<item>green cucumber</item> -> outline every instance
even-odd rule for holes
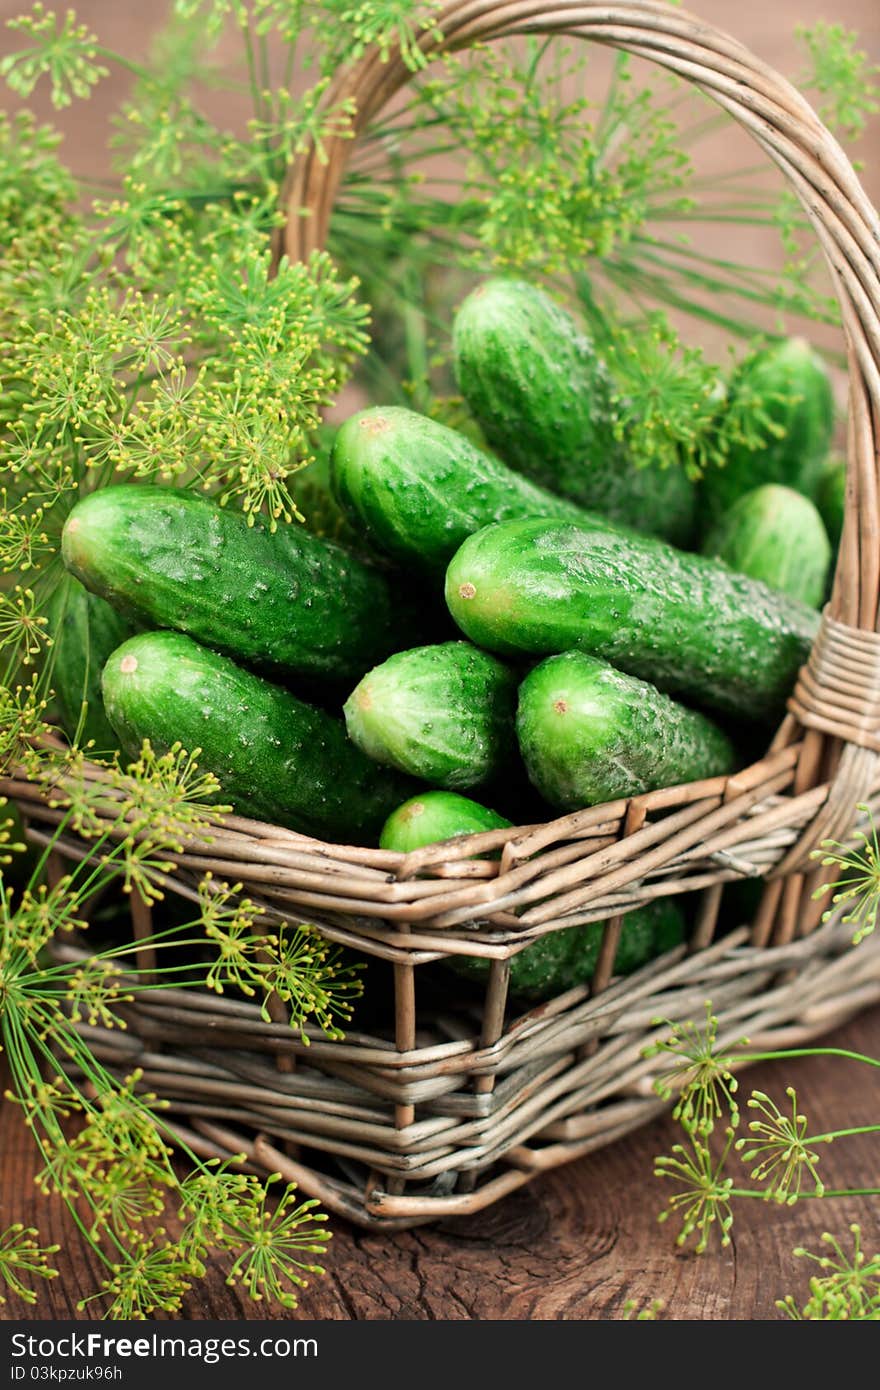
[[[441,791],[428,791],[410,799],[394,811],[385,823],[380,838],[380,848],[406,853],[425,846],[457,837],[510,826],[511,822],[490,809],[455,792]]]
[[[338,431],[331,460],[331,484],[341,505],[380,549],[398,560],[432,571],[442,570],[465,538],[491,522],[529,516],[577,520],[587,520],[583,508],[539,488],[447,426],[400,406],[365,410],[349,418]],[[602,519],[593,516],[590,523],[602,527]]]
[[[520,748],[531,782],[550,805],[566,811],[638,795],[665,786],[671,786],[729,773],[735,766],[733,748],[725,734],[700,713],[687,709],[648,683],[622,673],[601,660],[576,650],[544,660],[528,675],[520,687],[516,726]]]
[[[818,615],[805,605],[702,556],[686,554],[649,538],[608,534],[589,527],[531,519],[488,526],[464,543],[447,568],[446,599],[457,625],[473,643],[500,654],[552,655],[577,647],[664,689],[726,712],[763,720],[777,716],[809,651],[818,627]]]
[[[589,979],[597,964],[604,926],[601,922],[578,926],[546,934],[510,958],[510,991],[514,996],[536,1001],[571,988]],[[393,812],[382,831],[380,847],[404,853],[457,837],[510,826],[510,822],[488,808],[455,793],[432,791],[417,795]],[[670,899],[659,899],[625,915],[614,963],[615,974],[627,974],[684,940],[684,918],[678,905]],[[457,973],[482,982],[488,976],[490,961],[480,957],[454,956],[443,963]]]
[[[765,484],[741,496],[710,532],[702,548],[703,554],[722,560],[731,568],[816,608],[824,602],[832,554],[831,547],[822,518],[816,506],[802,494],[779,484]]]
[[[398,639],[394,601],[386,579],[344,549],[309,534],[300,525],[282,525],[273,533],[260,522],[250,525],[244,514],[194,492],[143,485],[119,485],[97,491],[75,505],[63,530],[62,553],[66,565],[91,591],[108,600],[120,612],[147,625],[181,630],[212,648],[268,670],[343,679],[359,676],[394,649]]]
[[[456,312],[453,331],[455,371],[459,388],[490,443],[510,465],[540,485],[620,523],[683,544],[690,538],[694,524],[696,489],[681,468],[638,467],[616,432],[613,380],[591,341],[567,312],[539,288],[519,280],[494,279],[476,288]]]
[[[330,443],[311,463],[293,473],[289,483],[290,496],[302,516],[305,527],[312,534],[322,539],[342,545],[358,555],[364,555],[366,550],[362,536],[339,505],[331,489],[329,471]]]
[[[133,637],[114,652],[104,666],[103,693],[107,716],[127,756],[136,757],[145,738],[161,753],[179,742],[190,751],[200,748],[199,766],[220,781],[219,801],[233,804],[237,812],[312,835],[340,839],[374,837],[393,808],[413,792],[411,781],[380,768],[349,742],[342,722],[177,632],[155,632]]]
[[[514,752],[515,678],[497,659],[465,642],[455,641],[398,652],[364,676],[345,704],[344,711],[349,737],[369,757],[448,790],[478,786],[502,770]]]
[[[752,355],[738,368],[729,384],[724,410],[740,412],[759,427],[764,442],[757,448],[748,448],[744,442],[730,447],[724,462],[707,470],[702,483],[701,507],[712,523],[721,519],[739,497],[766,482],[783,484],[814,498],[823,464],[831,444],[834,425],[834,400],[830,378],[824,363],[804,339],[792,337]]]
[[[839,545],[843,527],[845,509],[847,466],[845,460],[833,456],[826,463],[819,480],[816,496],[816,501],[832,545],[836,551]]]
[[[596,969],[605,923],[596,922],[547,933],[511,958],[509,988],[512,996],[531,1002],[538,1002],[587,982]],[[680,944],[686,935],[683,913],[673,899],[659,899],[624,915],[613,968],[616,975],[626,975]],[[476,957],[449,957],[445,963],[453,970],[476,981],[484,981],[489,971],[489,960]]]
[[[101,672],[106,659],[131,633],[131,626],[103,599],[91,593],[72,575],[64,574],[52,594],[47,606],[47,631],[51,638],[51,683],[57,701],[60,725],[68,739],[82,747],[92,744],[91,751],[97,757],[117,751],[117,739],[105,713],[101,692]]]

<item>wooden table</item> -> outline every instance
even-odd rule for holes
[[[392,1236],[365,1234],[334,1220],[325,1278],[315,1280],[289,1318],[450,1320],[465,1319],[599,1320],[620,1318],[625,1301],[663,1299],[665,1318],[677,1320],[776,1319],[775,1300],[789,1291],[806,1296],[807,1270],[790,1252],[799,1244],[815,1250],[825,1229],[846,1237],[849,1222],[859,1221],[868,1251],[880,1249],[880,1206],[875,1198],[804,1201],[792,1209],[755,1201],[740,1202],[731,1247],[698,1256],[675,1247],[673,1225],[656,1222],[668,1187],[651,1176],[654,1156],[669,1151],[677,1136],[672,1120],[664,1119],[598,1153],[545,1176],[480,1215]],[[100,1302],[77,1314],[76,1300],[98,1286],[98,1267],[60,1202],[40,1199],[31,1185],[37,1160],[17,1107],[5,1103],[0,1110],[0,1210],[4,1226],[15,1219],[38,1226],[43,1241],[63,1245],[55,1261],[61,1277],[45,1285],[30,1316],[85,1319],[100,1316]],[[755,1067],[743,1078],[742,1088],[762,1088],[782,1103],[785,1085],[794,1083],[813,1132],[880,1121],[880,1073],[841,1059],[815,1058]],[[844,1140],[826,1151],[821,1162],[829,1187],[876,1187],[880,1136]],[[225,1285],[219,1263],[187,1298],[183,1316],[194,1320],[264,1317],[262,1310]],[[880,1057],[880,1009],[871,1010],[826,1042]],[[29,1310],[11,1301],[0,1313],[6,1318],[25,1316]]]

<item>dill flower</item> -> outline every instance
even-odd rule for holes
[[[841,872],[836,882],[820,885],[813,896],[817,899],[832,892],[831,906],[823,916],[823,922],[844,908],[840,921],[855,928],[853,943],[858,944],[875,930],[880,902],[880,845],[873,816],[868,805],[859,804],[857,811],[868,817],[868,831],[859,829],[854,832],[855,845],[851,847],[834,841],[824,841],[819,849],[812,852],[811,858],[818,861],[823,868],[838,868]]]
[[[786,1094],[791,1104],[791,1115],[784,1115],[773,1100],[762,1091],[753,1091],[747,1106],[763,1115],[763,1119],[750,1121],[748,1127],[752,1137],[738,1140],[736,1146],[744,1162],[755,1165],[751,1172],[751,1179],[766,1183],[766,1197],[792,1206],[801,1193],[805,1179],[811,1181],[816,1196],[822,1196],[825,1190],[817,1169],[819,1158],[807,1136],[807,1118],[797,1110],[797,1097],[794,1088],[786,1087]]]
[[[296,1305],[294,1288],[307,1286],[306,1275],[323,1273],[323,1268],[308,1257],[325,1253],[331,1233],[322,1226],[327,1216],[316,1210],[318,1203],[313,1198],[294,1206],[296,1195],[294,1184],[287,1187],[276,1204],[269,1205],[270,1183],[281,1176],[276,1174],[269,1179],[258,1200],[251,1206],[237,1207],[234,1215],[226,1222],[221,1242],[224,1247],[237,1254],[226,1282],[231,1286],[241,1284],[256,1302],[269,1301],[289,1309]]]
[[[726,1116],[732,1129],[739,1125],[739,1110],[736,1098],[738,1083],[732,1071],[734,1055],[717,1047],[718,1021],[712,1011],[711,1001],[705,1001],[705,1022],[702,1027],[691,1020],[673,1023],[666,1020],[654,1020],[655,1026],[669,1026],[670,1035],[647,1046],[643,1051],[644,1057],[661,1056],[675,1059],[674,1065],[654,1080],[654,1091],[665,1100],[679,1094],[672,1116],[687,1130],[699,1136],[711,1135],[717,1122]],[[735,1046],[742,1047],[748,1040],[740,1038]]]
[[[810,1296],[801,1308],[791,1294],[776,1304],[791,1320],[880,1320],[880,1255],[876,1254],[869,1258],[862,1249],[860,1225],[852,1224],[849,1229],[853,1239],[852,1255],[845,1254],[839,1239],[828,1232],[820,1238],[830,1253],[816,1254],[801,1247],[795,1249],[794,1254],[809,1261],[822,1272],[812,1276],[809,1282]]]
[[[0,1282],[8,1292],[18,1296],[24,1302],[31,1305],[36,1304],[36,1292],[23,1281],[35,1279],[49,1280],[57,1277],[58,1271],[49,1265],[49,1258],[61,1248],[58,1244],[42,1247],[38,1243],[38,1231],[33,1227],[24,1227],[22,1223],[15,1223],[0,1234]],[[8,1300],[0,1293],[0,1306]]]
[[[675,1243],[684,1246],[693,1234],[697,1235],[696,1252],[701,1253],[707,1249],[713,1229],[718,1231],[722,1248],[731,1242],[730,1231],[734,1220],[731,1205],[733,1178],[724,1174],[725,1165],[733,1144],[734,1131],[729,1128],[726,1132],[724,1149],[718,1159],[714,1159],[707,1144],[695,1133],[689,1135],[687,1146],[679,1144],[673,1146],[670,1156],[660,1156],[655,1162],[655,1176],[672,1179],[679,1184],[679,1190],[668,1199],[667,1208],[659,1214],[658,1221],[665,1222],[672,1215],[680,1216],[682,1225]]]

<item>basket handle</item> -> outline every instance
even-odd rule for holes
[[[849,628],[873,649],[880,671],[880,640],[877,636],[880,589],[880,492],[878,488],[878,438],[880,434],[880,221],[844,152],[804,97],[788,82],[731,36],[660,0],[455,0],[444,0],[419,43],[427,60],[484,42],[519,35],[562,35],[583,38],[651,60],[700,88],[749,132],[790,182],[822,246],[842,312],[849,368],[849,433],[845,518],[828,618],[835,623],[834,634]],[[825,652],[818,665],[822,673],[816,711],[800,686],[795,712],[798,723],[807,727],[812,781],[823,759],[815,742],[833,734],[844,740],[844,752],[827,800],[785,863],[787,873],[822,838],[851,823],[854,805],[876,779],[877,752],[860,735],[861,728],[880,729],[880,691],[853,690],[846,670],[827,663]],[[333,205],[354,142],[337,135],[325,139],[323,162],[313,146],[292,164],[283,192],[287,214],[284,241],[288,258],[299,261],[325,244]],[[327,95],[328,102],[355,101],[354,136],[360,135],[412,75],[399,53],[385,60],[370,50],[356,64],[340,71]]]
[[[877,474],[877,438],[880,421],[880,221],[844,152],[803,96],[791,84],[732,37],[662,0],[633,0],[615,5],[593,0],[446,0],[419,41],[426,60],[495,39],[529,34],[579,36],[653,61],[699,87],[746,128],[790,181],[821,243],[841,306],[850,363],[851,414],[846,515],[831,612],[838,621],[875,632],[880,591],[880,501]],[[326,243],[332,209],[354,142],[333,134],[324,140],[323,160],[312,145],[291,166],[283,193],[287,214],[284,243],[289,260],[303,260]],[[330,105],[350,98],[356,104],[352,131],[356,139],[413,75],[398,53],[385,61],[372,49],[359,62],[340,71],[326,97]]]

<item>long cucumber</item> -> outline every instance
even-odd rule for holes
[[[683,706],[647,682],[619,672],[605,662],[579,651],[569,651],[540,663],[520,686],[517,720],[519,746],[532,783],[549,804],[564,811],[634,796],[660,788],[731,773],[736,763],[729,738],[704,715]]]
[[[91,591],[108,600],[120,612],[147,625],[180,630],[212,648],[267,670],[342,679],[358,676],[393,650],[400,634],[397,608],[386,578],[341,547],[321,539],[292,524],[274,531],[197,493],[145,485],[119,485],[95,492],[75,505],[64,528],[61,547],[65,564]]]
[[[310,834],[337,839],[376,837],[389,813],[417,787],[415,783],[372,762],[349,741],[342,722],[179,633],[155,632],[134,637],[115,650],[103,669],[103,695],[108,718],[128,756],[135,756],[146,738],[160,753],[181,742],[189,751],[200,748],[199,765],[219,778],[221,799],[243,814]]]
[[[807,655],[818,628],[818,615],[807,606],[704,557],[687,554],[648,538],[614,535],[590,527],[526,519],[488,527],[466,540],[449,565],[446,580],[446,600],[458,626],[474,643],[499,654],[553,655],[576,647],[604,659],[621,670],[699,703],[741,716],[767,720],[777,715]]]
[[[587,522],[598,527],[611,525],[566,499],[537,486],[447,426],[400,406],[365,410],[349,418],[336,434],[331,461],[331,483],[340,504],[382,552],[428,572],[442,572],[454,552],[468,536],[490,523],[521,517],[542,517]]]

